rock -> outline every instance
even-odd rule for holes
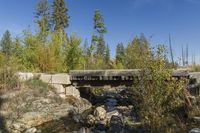
[[[110,123],[110,127],[108,132],[111,133],[119,133],[123,132],[123,124],[121,118],[118,116],[113,115],[111,118]]]
[[[64,94],[59,94],[59,96],[63,99],[67,98],[66,97],[66,95]]]
[[[52,86],[56,88],[56,92],[59,94],[65,94],[65,89],[62,84],[51,84]]]
[[[88,115],[86,119],[86,123],[90,125],[96,124],[95,123],[95,117],[92,115]]]
[[[28,112],[24,114],[23,114],[22,118],[18,120],[18,122],[23,123],[28,128],[40,125],[42,124],[53,120],[52,116],[49,116],[48,114],[40,112]]]
[[[83,128],[85,127],[81,128],[78,132],[79,133],[91,133],[90,129],[88,128]]]
[[[83,120],[82,119],[82,118],[80,114],[75,114],[73,117],[74,121],[78,123]]]
[[[79,90],[72,86],[68,86],[70,87],[66,87],[65,90],[65,94],[68,96],[69,95],[73,96],[77,98],[80,98],[80,94]]]
[[[18,123],[14,123],[13,126],[14,129],[19,130],[21,127],[22,126]]]
[[[100,119],[100,120],[104,120],[106,117],[106,110],[102,107],[97,107],[94,112],[94,116]]]
[[[200,117],[194,117],[193,119],[198,122],[200,122]]]
[[[190,130],[189,133],[200,133],[200,128],[194,128]]]
[[[118,111],[116,109],[115,111],[109,112],[106,114],[106,118],[108,123],[110,123],[110,121],[113,115],[114,116],[119,116],[120,115]]]
[[[37,131],[38,130],[34,127],[29,129],[28,129],[24,132],[27,133],[36,133]]]
[[[24,131],[29,128],[36,127],[45,123],[48,122],[60,119],[60,118],[67,117],[69,113],[74,112],[78,112],[76,113],[80,114],[84,111],[89,109],[92,106],[90,102],[85,99],[72,96],[68,96],[67,95],[65,99],[60,98],[59,94],[56,93],[52,88],[48,87],[48,88],[44,87],[44,91],[41,85],[41,88],[35,88],[33,89],[32,87],[24,86],[24,88],[15,91],[15,94],[10,95],[10,93],[5,94],[8,95],[3,97],[6,98],[6,102],[2,102],[1,107],[1,113],[2,111],[5,119],[6,117],[5,126],[9,132],[14,133],[19,133]],[[41,92],[42,89],[42,94]]]

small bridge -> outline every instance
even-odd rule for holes
[[[70,80],[73,85],[77,87],[90,87],[107,86],[115,87],[118,86],[132,86],[135,79],[136,80],[137,80],[140,74],[140,69],[129,69],[125,70],[74,70],[70,71],[69,76],[70,74]],[[187,70],[174,70],[172,74],[172,77],[178,78],[178,79],[182,77],[187,78],[189,78],[189,74]]]

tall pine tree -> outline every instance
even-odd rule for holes
[[[50,8],[48,2],[48,0],[40,0],[37,5],[36,8],[35,16],[35,20],[39,27],[40,28],[39,37],[43,42],[45,42],[48,35],[48,31],[50,31],[51,27],[51,19]]]
[[[104,19],[100,11],[101,10],[97,10],[95,11],[94,20],[94,31],[95,33],[93,34],[92,41],[92,45],[95,45],[96,47],[96,54],[101,56],[105,56],[106,48],[104,37],[104,35],[107,31],[107,30],[105,26]]]
[[[69,26],[69,19],[70,17],[68,15],[68,7],[67,9],[66,4],[64,0],[54,0],[53,5],[52,21],[54,26],[54,31],[59,30],[63,30]]]

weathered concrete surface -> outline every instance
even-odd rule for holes
[[[111,79],[105,77],[110,77],[114,79],[114,81],[116,77],[120,77],[120,80],[123,80],[127,78],[136,77],[140,75],[141,71],[141,69],[124,69],[120,70],[115,69],[117,70],[71,70],[69,73],[71,80],[82,80],[82,77],[85,80],[89,80],[93,77],[99,77],[99,80],[109,80]],[[188,70],[184,69],[173,70],[172,75],[174,77],[188,77],[189,75],[189,74]]]
[[[17,75],[18,76],[20,81],[26,81],[31,79],[35,76],[34,75],[33,73],[28,73],[18,72]]]
[[[39,77],[40,79],[41,80],[46,83],[55,84],[69,85],[71,84],[70,80],[70,76],[66,73],[54,74],[36,73],[24,72],[18,72],[17,74],[20,80],[22,81],[26,81],[31,79],[35,77]]]
[[[70,77],[67,73],[53,74],[37,73],[28,73],[18,72],[17,74],[19,78],[22,82],[32,79],[35,77],[39,77],[39,79],[45,83],[46,83],[54,87],[55,89],[56,87],[56,92],[63,98],[65,98],[65,96],[71,96],[69,95],[76,97],[76,98],[80,98],[80,93],[77,89],[72,86],[71,85]],[[67,86],[69,87],[64,87]]]
[[[44,82],[46,83],[55,84],[70,85],[71,84],[70,80],[70,76],[69,75],[65,73],[61,74],[45,74],[41,73],[40,79]]]

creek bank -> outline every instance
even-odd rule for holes
[[[9,132],[15,133],[28,132],[26,133],[36,132],[35,127],[52,121],[56,121],[64,117],[66,117],[72,112],[76,112],[81,113],[86,110],[90,108],[91,108],[91,104],[87,100],[80,97],[75,97],[70,95],[66,95],[63,99],[60,96],[53,87],[49,86],[41,81],[37,79],[33,79],[22,84],[20,90],[17,90],[4,94],[0,97],[2,102],[0,112],[1,115],[4,119],[5,124],[4,122],[5,127],[8,131]]]

